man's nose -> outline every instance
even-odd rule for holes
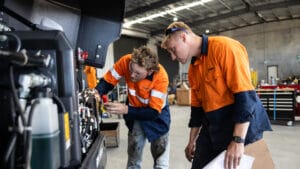
[[[133,72],[131,72],[130,75],[131,78],[135,78],[136,76],[137,75]]]

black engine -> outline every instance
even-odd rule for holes
[[[1,10],[7,15],[5,20],[0,23],[6,29],[2,29],[0,33],[0,121],[0,146],[1,168],[14,169],[38,169],[79,168],[100,169],[104,168],[107,161],[104,138],[100,133],[101,119],[101,100],[96,90],[85,88],[82,68],[84,64],[102,68],[105,62],[107,46],[119,37],[124,8],[124,1],[111,2],[120,4],[118,20],[114,15],[111,20],[107,14],[100,18],[106,12],[95,13],[95,2],[87,0],[83,6],[81,2],[71,7],[78,8],[80,21],[76,42],[70,41],[64,31],[54,30],[44,30],[39,28],[16,11],[25,3],[16,0],[7,2],[1,1]],[[80,49],[89,52],[89,57],[82,59]],[[22,25],[11,23],[9,19],[19,21]],[[27,4],[25,8],[28,12],[32,11]],[[32,2],[32,6],[37,5],[38,0]],[[87,33],[88,29],[94,31]],[[90,11],[86,10],[93,6]],[[23,25],[26,29],[22,30]]]

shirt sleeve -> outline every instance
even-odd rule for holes
[[[167,92],[169,83],[168,76],[165,70],[161,65],[158,74],[156,75],[154,85],[151,91],[150,95],[151,95],[150,99],[149,104],[150,107],[156,110],[160,113],[165,105],[167,104]]]
[[[231,90],[232,93],[237,93],[254,89],[254,87],[251,82],[251,78],[250,67],[248,57],[248,55],[245,47],[237,41],[232,41],[234,42],[227,43],[222,47],[223,51],[220,58],[220,63],[223,74],[226,80],[227,87]]]
[[[234,96],[234,101],[235,111],[234,120],[237,122],[243,122],[248,121],[251,116],[251,112],[253,112],[253,107],[256,103],[256,94],[254,90],[254,87],[251,82],[251,76],[248,55],[245,47],[237,41],[233,41],[233,42],[225,44],[223,47],[222,57],[220,59],[220,64],[225,77],[227,86]]]
[[[120,79],[124,77],[127,72],[129,71],[128,69],[128,65],[131,58],[131,55],[129,54],[120,58],[113,66],[103,77],[107,82],[115,86],[119,81]]]
[[[203,118],[204,118],[204,110],[200,107],[195,107],[191,106],[191,111],[190,118],[188,126],[191,128],[194,127],[201,127]]]
[[[155,119],[158,118],[159,114],[158,111],[150,107],[141,107],[143,108],[128,106],[128,114],[125,114],[124,117],[125,118],[129,120],[135,120],[146,121],[150,121]]]
[[[95,87],[98,92],[101,96],[108,93],[110,91],[114,88],[114,85],[111,84],[107,82],[102,78],[101,78],[99,82],[96,87]]]
[[[236,114],[235,112],[234,121],[237,123],[242,123],[250,121],[251,117],[252,118],[254,110],[255,112],[255,107],[259,101],[257,95],[255,91],[248,91],[244,92],[237,93],[234,95],[235,99],[234,107]]]

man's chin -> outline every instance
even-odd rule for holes
[[[132,78],[131,79],[132,82],[137,82],[137,80]]]

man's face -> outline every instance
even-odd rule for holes
[[[142,67],[135,63],[131,62],[129,64],[129,68],[131,81],[136,82],[137,82],[146,78],[148,74],[148,70],[147,72],[146,68]]]
[[[176,60],[181,63],[184,64],[187,62],[188,56],[188,47],[186,43],[186,34],[182,32],[178,32],[177,34],[171,35],[171,36],[167,44],[167,49],[168,51],[171,55],[172,60]]]

